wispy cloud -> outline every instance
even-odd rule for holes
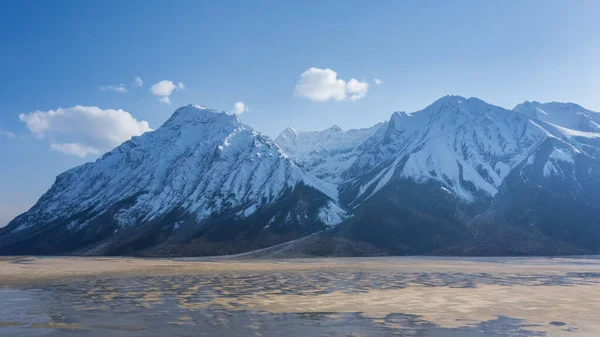
[[[307,98],[313,101],[323,101],[334,100],[338,101],[347,100],[355,101],[364,97],[367,92],[369,87],[368,83],[359,81],[353,78],[348,81],[337,78],[337,73],[331,69],[310,68],[301,74],[300,79],[295,88],[295,95],[301,97]]]
[[[143,86],[143,82],[141,78],[141,77],[137,76],[139,77],[135,77],[133,82],[132,85],[134,87],[141,87]]]
[[[50,147],[52,150],[61,152],[66,154],[75,155],[80,157],[84,157],[89,154],[99,155],[101,151],[94,147],[79,143],[51,143]]]
[[[12,139],[16,138],[16,134],[10,131],[5,130],[0,128],[0,135],[1,135],[8,138]]]
[[[105,92],[110,91],[120,93],[124,93],[128,91],[128,90],[122,82],[121,84],[114,86],[116,85],[108,85],[102,86],[101,85],[100,90]]]
[[[176,90],[184,90],[185,88],[184,83],[180,82],[177,84],[169,80],[163,80],[152,85],[150,89],[151,93],[159,98],[159,102],[167,104],[171,104],[170,95]]]
[[[376,78],[375,77],[374,82],[376,85],[380,85],[384,83],[381,79]]]

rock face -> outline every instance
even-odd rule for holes
[[[288,127],[273,142],[242,123],[234,116],[195,106],[181,107],[161,128],[131,140],[95,161],[63,173],[32,209],[16,218],[0,234],[0,254],[66,254],[208,255],[237,253],[270,246],[250,256],[287,257],[299,256],[441,254],[464,255],[543,255],[600,253],[600,115],[575,104],[524,102],[510,111],[474,98],[446,96],[415,113],[395,112],[388,121],[369,128],[344,131],[337,126],[318,132],[298,132]]]
[[[29,211],[10,222],[0,237],[0,252],[7,254],[58,254],[76,252],[95,254],[115,254],[164,252],[168,254],[212,254],[242,251],[297,238],[335,225],[346,217],[346,213],[337,203],[337,191],[335,187],[316,178],[295,165],[274,142],[243,124],[235,116],[191,105],[179,109],[158,129],[126,142],[96,161],[70,170],[58,176],[55,183]]]

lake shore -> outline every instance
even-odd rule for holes
[[[1,257],[0,262],[0,327],[0,335],[15,336],[39,332],[49,336],[135,336],[140,330],[149,336],[193,334],[201,327],[216,336],[280,336],[283,330],[291,336],[388,336],[392,335],[455,336],[527,336],[596,337],[600,331],[600,260],[593,257],[531,258],[468,258],[420,257],[342,258],[283,260],[236,260],[229,257],[170,259],[59,257]]]

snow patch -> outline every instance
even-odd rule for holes
[[[382,188],[390,181],[394,174],[396,170],[396,168],[400,160],[400,158],[396,158],[393,163],[387,170],[385,174],[382,179],[378,182],[372,193],[370,194],[369,198],[372,196]]]
[[[561,134],[570,139],[576,137],[588,138],[589,139],[600,138],[600,133],[594,132],[589,132],[579,131],[571,129],[557,125],[549,123],[547,124],[549,124],[556,128]]]
[[[174,224],[172,232],[173,232],[177,231],[180,227],[182,223],[182,221],[178,221],[180,222],[177,222]]]
[[[574,164],[575,161],[572,155],[563,149],[559,149],[555,148],[549,156],[549,160],[545,164],[543,170],[544,177],[547,177],[553,175],[563,175],[564,173],[559,163],[560,162],[571,164]]]
[[[570,163],[574,163],[574,159],[572,155],[560,149],[554,149],[550,155],[549,157],[553,159],[554,159]]]
[[[507,164],[502,162],[497,162],[494,167],[495,170],[499,177],[501,177],[501,179],[503,179],[509,174],[511,169],[510,165]]]
[[[255,213],[258,208],[259,207],[255,204],[252,205],[244,210],[243,213],[244,217],[247,217]]]
[[[318,218],[325,224],[330,227],[332,227],[342,222],[347,218],[347,214],[345,210],[344,210],[335,203],[329,200],[326,206],[321,207],[318,214]]]
[[[376,182],[380,180],[382,175],[387,172],[383,169],[377,174],[377,175],[365,184],[360,186],[359,188],[359,192],[357,196],[357,198],[364,194],[368,188]]]

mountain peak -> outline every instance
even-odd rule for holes
[[[392,115],[392,119],[397,118],[407,117],[411,115],[404,111],[395,111]]]
[[[283,130],[277,138],[293,138],[298,136],[298,132],[294,129],[288,126],[287,128]]]
[[[189,114],[198,113],[201,111],[211,112],[213,113],[217,113],[219,112],[215,110],[211,110],[203,106],[202,106],[195,104],[187,104],[189,105],[179,107],[174,111],[173,115],[178,114]]]
[[[180,126],[188,124],[195,125],[200,123],[205,124],[212,122],[218,122],[226,124],[240,124],[240,122],[236,115],[226,113],[226,112],[208,108],[195,104],[188,104],[190,105],[183,106],[175,110],[171,117],[165,122],[164,126]]]
[[[455,95],[447,95],[438,99],[432,103],[432,105],[439,104],[451,104],[453,105],[461,103],[463,101],[467,100],[466,98],[461,96]]]
[[[333,131],[331,132],[343,132],[343,129],[337,125],[334,125],[332,126],[327,130]]]
[[[588,110],[575,103],[567,102],[549,102],[545,103],[526,101],[512,108],[515,111],[540,120],[579,131],[592,132],[600,132],[600,115],[596,112]]]
[[[564,111],[573,110],[580,110],[589,111],[580,105],[572,102],[560,102],[554,101],[543,103],[536,101],[525,101],[517,105],[512,110],[518,111],[528,107],[534,107],[542,109],[546,108],[547,109],[560,110]]]
[[[540,109],[539,110],[540,103],[536,101],[524,101],[524,102],[517,105],[513,108],[513,111],[519,112],[531,117],[538,118],[538,114],[537,113]]]
[[[441,112],[454,109],[456,107],[467,99],[461,96],[452,95],[448,95],[438,99],[421,111],[434,111]]]

